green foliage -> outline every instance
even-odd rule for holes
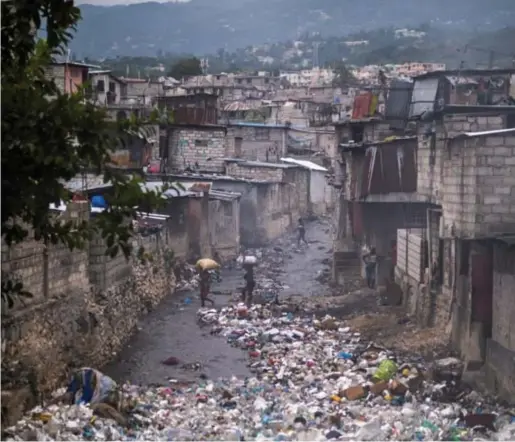
[[[202,74],[201,64],[199,58],[194,57],[187,58],[181,59],[174,63],[171,67],[168,75],[178,80],[179,80],[185,77],[200,75]]]
[[[334,70],[335,77],[333,81],[334,86],[343,88],[346,87],[351,86],[357,82],[357,81],[350,69],[342,62],[336,64],[333,70]]]
[[[84,89],[75,94],[63,94],[52,78],[45,75],[53,59],[64,53],[80,16],[80,11],[71,1],[55,0],[19,0],[1,2],[2,18],[2,114],[1,118],[2,154],[2,184],[1,219],[2,236],[7,246],[14,245],[31,236],[47,245],[64,243],[71,249],[84,247],[93,233],[100,234],[106,241],[111,257],[122,251],[128,257],[131,253],[132,224],[128,221],[136,216],[136,206],[157,207],[163,203],[161,192],[144,192],[139,178],[128,176],[109,166],[112,152],[119,146],[120,137],[138,136],[142,122],[131,119],[118,123],[109,122],[103,110],[86,101]],[[106,198],[110,208],[91,220],[78,222],[64,221],[52,215],[49,209],[49,204],[70,201],[73,194],[66,188],[66,182],[88,170],[104,177],[104,182],[112,183],[112,191]],[[13,295],[26,295],[21,284],[2,277],[2,299],[12,305]],[[37,40],[36,33],[44,24],[47,32],[46,41]]]

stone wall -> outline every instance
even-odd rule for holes
[[[278,162],[280,158],[286,156],[286,148],[287,128],[280,128],[261,126],[256,127],[243,125],[243,126],[234,125],[228,127],[226,142],[226,157],[231,158],[239,158],[248,160]],[[241,146],[237,149],[236,138],[241,138]]]
[[[220,127],[199,126],[197,127],[175,127],[170,130],[168,137],[168,162],[170,170],[183,171],[188,167],[195,168],[195,164],[198,164],[200,170],[205,171],[222,173],[224,169],[225,146],[226,142],[225,133],[225,129]]]
[[[175,284],[167,246],[158,234],[153,236],[137,239],[135,246],[145,245],[147,253],[146,263],[132,257],[128,263],[122,256],[111,259],[104,256],[106,247],[100,239],[93,240],[87,251],[68,251],[64,246],[48,247],[48,276],[41,267],[45,260],[41,253],[41,245],[29,242],[10,249],[2,249],[2,271],[23,278],[27,289],[32,291],[34,297],[28,305],[17,304],[11,310],[2,309],[2,391],[10,392],[29,389],[32,402],[46,396],[57,387],[61,386],[70,368],[86,365],[99,367],[111,360],[133,333],[140,315],[155,307],[165,296],[173,292]],[[66,215],[73,211],[73,206]]]

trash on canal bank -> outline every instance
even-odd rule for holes
[[[213,332],[248,354],[249,365],[255,376],[245,379],[207,380],[191,385],[173,383],[160,387],[146,387],[127,384],[123,386],[124,400],[134,405],[127,415],[128,425],[124,427],[105,417],[97,416],[85,405],[37,407],[15,426],[6,430],[5,440],[266,440],[270,441],[313,440],[509,440],[515,438],[515,424],[509,412],[476,393],[460,386],[456,378],[433,381],[430,368],[419,358],[400,356],[375,344],[363,341],[360,335],[335,318],[327,317],[320,320],[305,316],[297,317],[291,314],[274,315],[269,307],[256,305],[249,308],[241,306],[227,307],[218,312],[213,309],[200,309],[197,315],[213,325]],[[458,365],[445,362],[434,365],[454,368]],[[386,375],[377,376],[381,366]]]

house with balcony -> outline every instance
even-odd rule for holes
[[[127,102],[127,83],[120,78],[112,74],[111,70],[91,70],[89,73],[89,80],[90,84],[88,94],[91,100],[98,105],[109,106],[119,105]]]

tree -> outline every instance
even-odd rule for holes
[[[120,136],[134,136],[138,130],[140,122],[129,120],[117,124],[108,122],[104,111],[86,101],[83,91],[75,94],[63,94],[52,79],[47,78],[45,74],[53,58],[64,54],[80,16],[80,10],[69,0],[18,0],[1,2],[2,84],[2,106],[1,125],[2,147],[1,169],[2,177],[1,226],[3,239],[8,247],[21,242],[31,235],[46,245],[64,243],[71,249],[85,247],[90,236],[95,233],[101,234],[108,246],[108,252],[112,257],[121,251],[128,257],[131,253],[132,224],[126,221],[136,216],[135,207],[144,204],[152,208],[162,203],[162,196],[157,192],[144,192],[139,179],[130,177],[110,168],[111,154],[116,147]],[[77,223],[59,221],[49,211],[50,204],[70,201],[72,195],[66,186],[66,182],[87,170],[102,175],[113,187],[112,195],[107,198],[110,207],[96,219]],[[24,291],[21,283],[2,277],[2,299],[12,305],[13,297],[20,295],[32,296]],[[37,33],[43,23],[46,29],[46,41],[38,40]]]
[[[177,61],[173,64],[169,71],[168,75],[178,80],[180,80],[185,77],[195,76],[198,75],[202,75],[201,63],[199,59],[195,57],[189,58],[184,58]]]
[[[351,86],[356,84],[357,80],[352,72],[343,62],[340,62],[335,65],[334,72],[335,76],[333,81],[333,85],[337,87],[346,87]]]

